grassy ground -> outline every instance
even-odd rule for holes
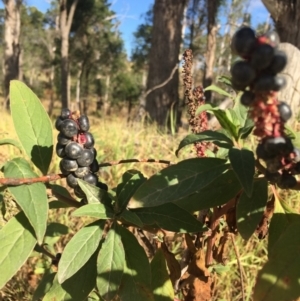
[[[169,160],[173,162],[186,158],[194,156],[193,148],[187,148],[182,151],[178,159],[175,155],[175,151],[181,139],[185,136],[186,132],[182,131],[174,136],[161,133],[154,127],[143,127],[138,124],[128,127],[125,119],[119,118],[100,119],[91,117],[91,131],[96,141],[99,162],[105,162],[131,158],[143,159],[148,158]],[[243,269],[243,278],[237,265],[236,256],[232,244],[229,244],[229,254],[227,264],[228,270],[224,273],[216,276],[213,301],[219,301],[223,300],[234,301],[242,300],[241,290],[242,284],[245,288],[247,301],[251,299],[251,294],[255,281],[255,276],[266,260],[266,241],[261,241],[254,236],[246,243],[238,236],[235,241]],[[10,301],[31,300],[33,291],[39,280],[40,274],[51,262],[43,257],[32,257],[21,270],[0,293],[0,300]],[[150,176],[160,170],[164,165],[153,163],[130,163],[101,169],[100,180],[107,183],[109,187],[115,187],[125,170],[136,168],[143,172],[146,176]],[[51,212],[49,219],[52,222],[59,222],[67,225],[71,228],[69,234],[60,239],[51,242],[55,252],[60,252],[66,242],[73,234],[76,229],[82,226],[82,221],[70,218],[70,209],[66,210],[59,209]],[[2,113],[0,128],[0,138],[17,138],[12,129],[12,122],[9,115]],[[14,146],[1,146],[0,161],[1,165],[10,159],[21,155]],[[58,165],[59,161],[54,158],[50,171],[55,173],[59,171]],[[293,205],[299,198],[295,195],[287,195],[289,202]],[[54,140],[58,132],[54,129]],[[65,185],[63,180],[60,185]]]

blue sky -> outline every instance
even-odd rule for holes
[[[119,29],[121,31],[127,53],[130,56],[134,38],[133,37],[133,33],[137,28],[139,24],[143,23],[144,19],[142,15],[146,13],[154,2],[154,0],[111,0],[111,8],[118,16],[118,18],[121,22]],[[250,0],[249,11],[252,15],[252,21],[254,25],[266,21],[268,15],[267,11],[261,2],[261,0]],[[50,0],[25,0],[28,6],[36,6],[40,11],[45,12],[50,6]],[[0,3],[0,7],[4,7],[2,1]]]

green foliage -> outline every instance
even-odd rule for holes
[[[19,81],[12,81],[10,85],[10,94],[11,112],[14,125],[16,131],[19,139],[26,153],[33,163],[40,169],[43,174],[47,173],[51,161],[53,149],[53,145],[52,124],[43,106],[35,94],[23,83]]]
[[[1,242],[0,247],[0,288],[2,288],[6,283],[21,267],[25,262],[30,255],[36,243],[36,239],[31,225],[25,215],[21,212],[11,219],[0,231],[0,238]]]
[[[57,200],[52,199],[49,206],[45,183],[36,183],[4,187],[1,191],[1,210],[6,207],[5,192],[18,205],[16,212],[0,230],[0,276],[1,288],[13,277],[31,255],[35,256],[36,252],[48,255],[56,250],[53,245],[63,236],[67,237],[60,259],[52,253],[52,263],[58,266],[57,272],[47,265],[45,273],[34,295],[33,300],[91,300],[103,300],[108,301],[118,298],[123,301],[172,301],[175,295],[173,286],[177,279],[172,278],[179,273],[176,246],[165,250],[163,244],[154,251],[151,263],[134,233],[146,231],[157,233],[150,238],[159,245],[164,238],[159,235],[168,231],[189,237],[194,233],[206,242],[205,236],[217,215],[220,231],[226,227],[225,223],[236,229],[244,240],[249,240],[256,230],[271,199],[267,182],[256,168],[254,153],[247,148],[247,138],[253,127],[247,116],[247,112],[236,99],[234,108],[225,110],[209,105],[202,106],[199,112],[206,110],[214,114],[224,127],[224,131],[205,131],[199,134],[188,134],[180,143],[175,154],[188,145],[204,142],[212,142],[219,147],[219,151],[226,150],[224,159],[217,158],[217,154],[211,150],[211,157],[186,159],[167,167],[147,178],[138,170],[130,169],[123,174],[117,186],[106,191],[80,180],[79,185],[85,195],[86,205],[76,202],[64,187],[54,184],[46,186],[57,196]],[[14,178],[13,183],[30,178],[36,178],[40,175],[32,169],[36,167],[45,175],[49,169],[53,147],[51,123],[40,102],[30,89],[16,80],[11,84],[12,117],[20,142],[13,139],[1,139],[0,145],[12,145],[24,150],[30,161],[23,158],[13,158],[2,167],[5,178]],[[259,273],[254,292],[254,300],[293,300],[299,296],[299,255],[300,241],[297,235],[300,227],[299,215],[280,199],[276,198],[274,215],[270,227],[268,254],[269,260]],[[74,231],[72,227],[48,218],[48,209],[71,207],[77,208],[71,214],[73,220],[80,221],[85,225]],[[210,221],[208,227],[194,217],[205,210]],[[220,261],[209,270],[214,274],[230,270],[220,265]],[[219,213],[228,208],[234,213],[233,222],[221,217],[230,211]],[[222,93],[218,88],[210,87],[215,91]],[[65,222],[71,222],[67,216]],[[67,205],[62,204],[67,200]]]
[[[104,242],[101,247],[101,250],[98,255],[97,266],[97,287],[101,295],[104,300],[112,300],[118,292],[121,283],[124,270],[125,260],[125,253],[120,234],[121,229],[117,223],[113,223],[113,224]]]
[[[61,258],[59,262],[58,269],[57,278],[59,283],[63,283],[64,281],[68,279],[72,276],[86,264],[86,263],[97,249],[101,239],[104,225],[103,221],[97,221],[93,223],[86,226],[81,229],[74,235],[65,248]]]
[[[170,278],[168,273],[167,266],[165,258],[161,249],[159,249],[156,253],[154,257],[151,262],[151,266],[152,286],[153,292],[155,299],[155,301],[168,301],[166,300],[173,301],[174,299],[174,292]]]
[[[131,199],[129,203],[130,208],[159,206],[166,203],[175,201],[191,194],[203,188],[212,182],[221,173],[228,169],[228,167],[225,160],[214,158],[196,158],[182,161],[175,165],[165,168],[159,173],[153,176],[143,184],[138,189]],[[153,187],[157,188],[154,191]]]

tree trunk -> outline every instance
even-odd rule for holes
[[[213,70],[215,58],[216,46],[216,37],[218,28],[216,22],[217,11],[219,4],[219,0],[206,0],[207,14],[208,18],[207,25],[207,45],[205,57],[206,62],[205,69],[205,74],[204,78],[203,83],[204,88],[212,84],[213,74]],[[210,103],[212,94],[210,90],[205,92],[206,101]]]
[[[169,123],[167,119],[171,106],[175,104],[178,108],[179,97],[178,90],[179,84],[178,69],[173,73],[174,69],[178,64],[178,59],[181,41],[182,23],[181,23],[187,0],[156,0],[154,6],[154,11],[152,35],[151,47],[149,57],[149,70],[147,80],[147,90],[150,90],[154,87],[164,82],[172,75],[173,75],[163,86],[154,90],[146,96],[146,110],[149,114],[150,118],[161,126]]]
[[[294,0],[261,0],[266,7],[270,13],[275,23],[276,29],[280,37],[281,42],[287,42],[292,44],[300,50],[300,33],[299,29],[300,23],[300,5]]]
[[[11,80],[19,78],[19,65],[20,47],[19,43],[20,27],[20,7],[23,0],[4,0],[5,8],[5,25],[4,38],[5,42],[4,61],[4,81],[5,101],[5,105],[8,110],[9,107],[9,86]]]
[[[69,35],[74,14],[77,5],[79,0],[74,0],[69,11],[67,9],[67,0],[60,0],[60,17],[59,15],[60,23],[61,49],[61,99],[63,108],[68,108],[69,104],[70,87],[69,78]]]

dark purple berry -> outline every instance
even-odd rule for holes
[[[93,154],[93,157],[96,158],[97,156],[97,150],[95,148],[91,148],[90,150]]]
[[[292,112],[290,106],[284,102],[280,102],[278,106],[278,110],[281,118],[283,122],[284,121],[285,122],[291,118],[292,114]]]
[[[83,147],[79,144],[75,142],[71,142],[67,144],[65,148],[65,152],[67,156],[68,157],[72,159],[76,159],[80,157],[81,156],[83,151]]]
[[[280,42],[280,39],[277,33],[278,32],[272,31],[270,31],[266,33],[265,36],[270,42],[271,46],[276,47],[278,47]]]
[[[63,122],[63,119],[60,117],[59,116],[56,120],[55,124],[55,128],[59,131],[60,131],[60,128]]]
[[[97,185],[98,181],[98,177],[95,175],[90,173],[90,174],[87,175],[83,177],[83,180],[92,185]]]
[[[67,145],[70,141],[71,143],[71,139],[70,138],[65,136],[61,133],[59,133],[57,137],[57,142],[62,145]]]
[[[77,135],[78,131],[77,124],[74,120],[68,119],[65,119],[60,127],[60,130],[63,135],[70,138],[76,135]]]
[[[64,157],[61,161],[61,166],[62,166],[64,170],[71,172],[76,171],[78,167],[78,165],[76,161],[76,160],[69,159],[65,158]]]
[[[263,143],[259,143],[257,146],[256,150],[256,154],[259,159],[260,159],[266,160],[271,158],[274,156],[270,156],[270,154],[266,151]]]
[[[286,137],[276,137],[274,138],[270,138],[266,139],[264,143],[264,147],[267,153],[271,155],[277,156],[278,155],[286,155],[292,153],[294,148],[292,143],[290,139]]]
[[[265,174],[265,178],[270,182],[272,183],[270,184],[275,184],[279,182],[281,178],[281,174],[278,171],[274,172],[270,172],[267,170]]]
[[[81,131],[87,132],[89,130],[90,126],[88,117],[85,115],[81,115],[78,120],[78,123]]]
[[[66,119],[70,118],[71,116],[71,111],[67,108],[63,108],[61,112],[61,119],[65,120]]]
[[[84,146],[84,147],[90,149],[88,148],[93,148],[95,143],[95,141],[93,135],[90,133],[88,132],[84,134],[85,136],[86,143],[85,141]]]
[[[281,162],[277,157],[273,157],[275,158],[269,159],[266,160],[267,170],[271,173],[275,173],[283,167]]]
[[[254,30],[249,27],[242,27],[235,33],[232,39],[231,45],[232,51],[242,57],[248,57],[253,51],[255,47],[257,42]]]
[[[56,143],[56,152],[57,156],[61,158],[65,157],[66,153],[65,155],[65,146],[58,143],[57,145]]]
[[[108,186],[106,184],[99,181],[96,186],[101,189],[107,191],[108,191]]]
[[[100,168],[99,169],[99,164],[97,160],[98,159],[94,159],[94,160],[90,166],[90,170],[93,174],[94,173],[98,172]]]
[[[90,168],[88,167],[78,167],[78,168],[74,173],[78,178],[82,178],[90,173]]]
[[[296,178],[292,175],[291,174],[283,173],[279,182],[278,185],[280,188],[285,189],[293,188],[297,183],[297,182]]]
[[[77,159],[77,162],[79,166],[84,167],[86,166],[87,167],[91,165],[94,159],[94,157],[93,152],[89,149],[84,149],[81,156]]]
[[[66,170],[62,165],[62,161],[60,161],[60,169],[62,174],[66,176],[66,175],[70,174],[70,171]]]
[[[278,91],[285,86],[286,82],[285,78],[281,76],[263,75],[261,75],[256,81],[254,85],[254,90],[257,92],[277,91]]]
[[[257,46],[253,53],[251,57],[251,65],[257,70],[261,70],[267,68],[271,63],[273,59],[274,55],[274,49],[271,45],[267,44],[262,44],[258,46]]]
[[[76,188],[78,186],[78,182],[76,177],[71,173],[67,176],[66,181],[68,185],[69,186],[73,188]]]
[[[244,106],[248,106],[252,104],[254,102],[255,98],[255,94],[253,92],[249,91],[244,91],[244,92],[241,97],[240,100],[240,101]]]
[[[254,69],[248,62],[244,61],[238,61],[233,64],[230,71],[232,76],[232,82],[238,85],[242,85],[246,88],[255,78],[256,74]]]
[[[287,58],[286,54],[282,51],[278,50],[276,50],[274,56],[270,65],[267,70],[271,73],[276,74],[281,72],[285,67],[287,63]]]

